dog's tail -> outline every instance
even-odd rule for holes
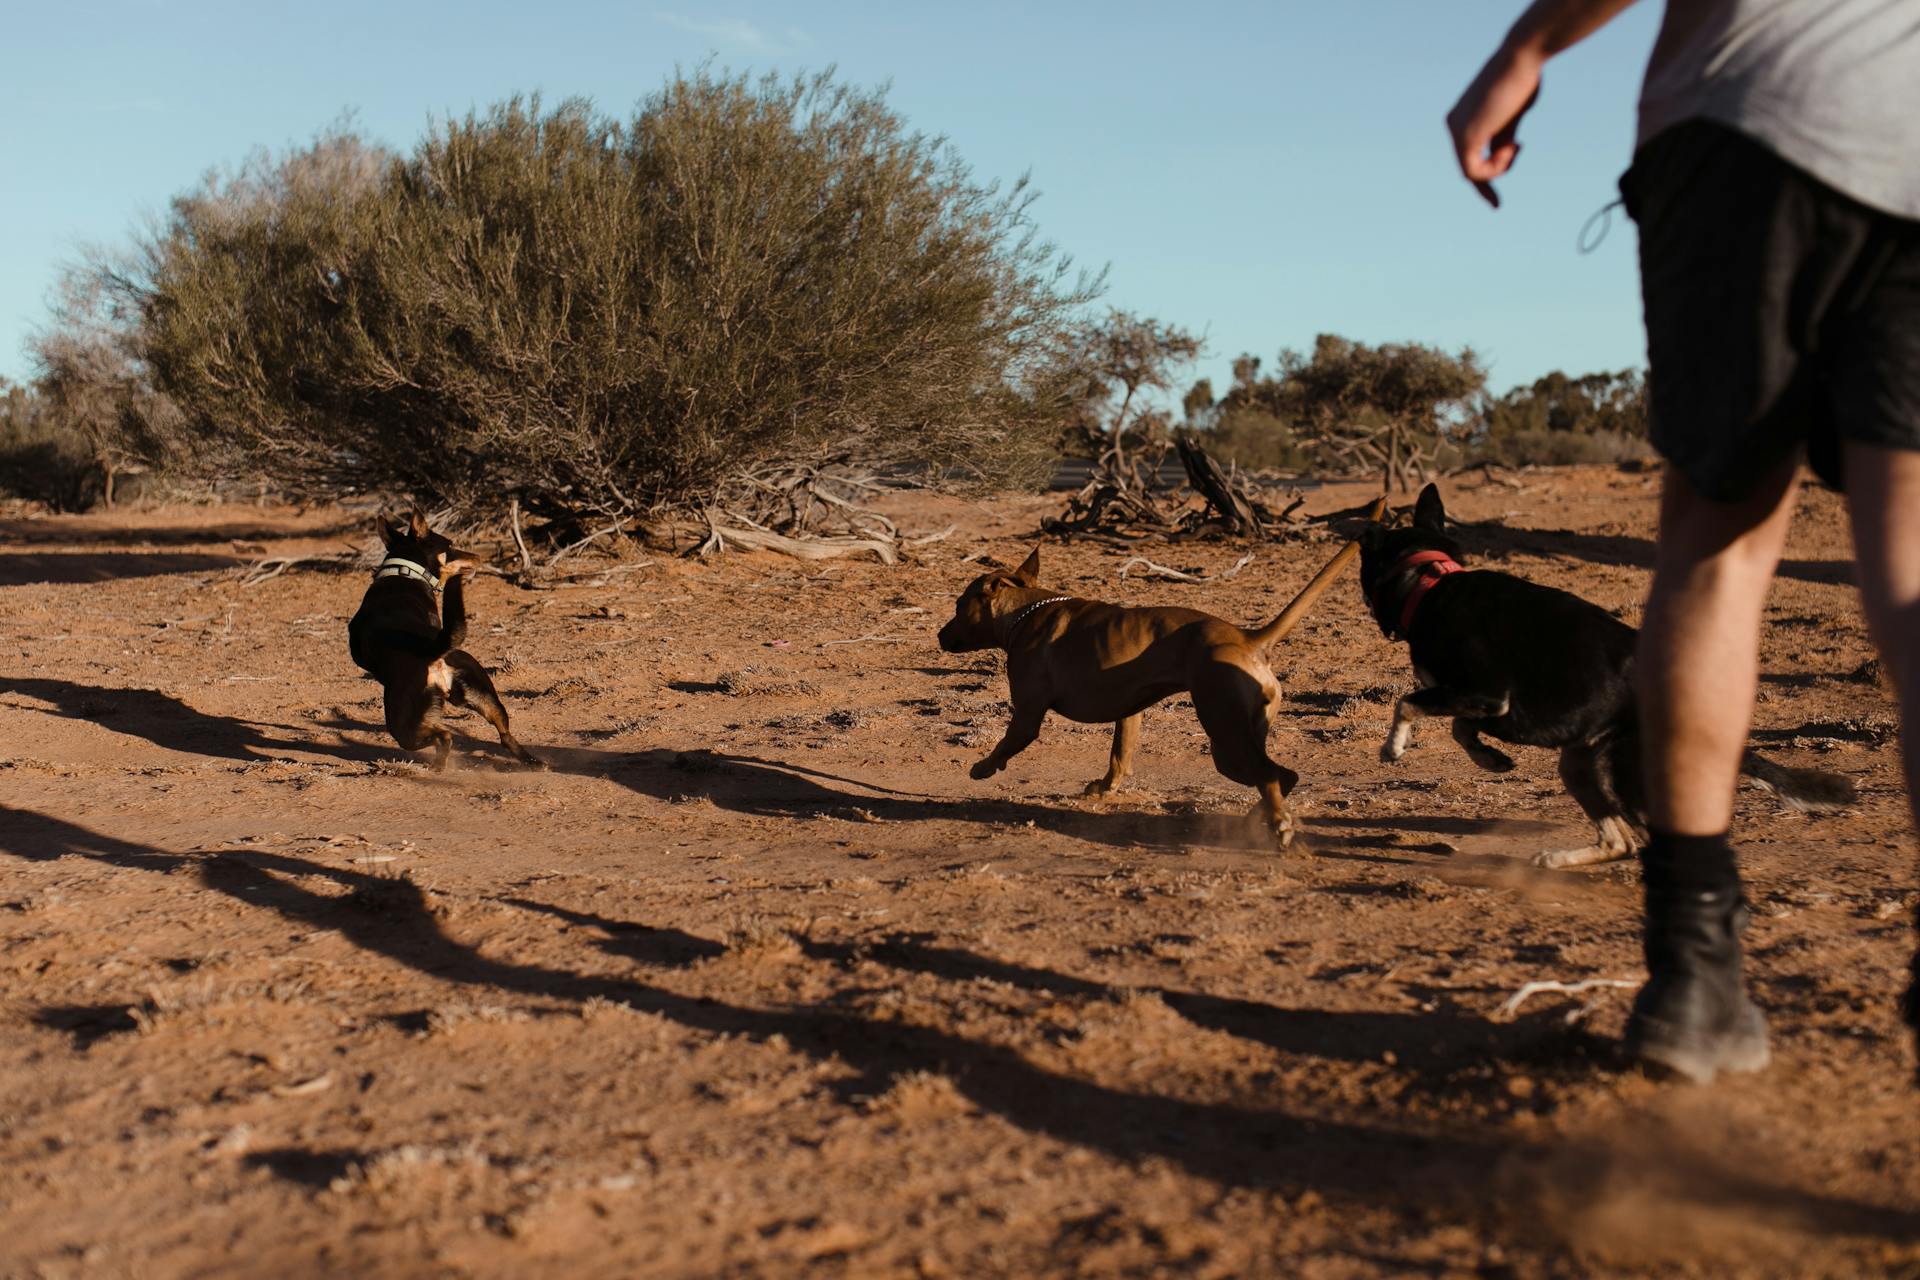
[[[1819,813],[1836,811],[1853,804],[1857,794],[1855,781],[1848,776],[1825,771],[1784,766],[1750,750],[1743,755],[1741,773],[1774,795],[1784,805],[1797,811]]]
[[[433,656],[437,658],[454,649],[462,647],[466,638],[467,620],[464,605],[464,575],[456,573],[446,581],[443,591],[441,615],[442,625],[437,642],[440,650]]]
[[[1248,643],[1257,651],[1263,650],[1284,638],[1303,619],[1307,612],[1334,580],[1361,553],[1358,540],[1346,544],[1287,605],[1278,616],[1265,626],[1249,634]],[[1378,523],[1385,510],[1387,499],[1383,496],[1374,503],[1368,519]]]

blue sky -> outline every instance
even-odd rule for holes
[[[788,72],[834,65],[847,81],[891,85],[889,100],[917,128],[946,135],[981,177],[1031,175],[1042,196],[1034,211],[1044,233],[1086,266],[1110,266],[1108,302],[1202,331],[1209,351],[1194,371],[1224,383],[1233,356],[1306,346],[1323,330],[1371,342],[1413,340],[1479,349],[1501,388],[1560,367],[1574,373],[1643,363],[1631,226],[1619,217],[1597,252],[1575,250],[1582,224],[1609,200],[1631,150],[1634,99],[1659,7],[1643,3],[1552,67],[1497,214],[1457,177],[1441,124],[1444,112],[1522,6],[1521,0],[1246,2],[807,3],[574,0],[283,4],[221,0],[79,0],[7,7],[8,110],[0,120],[0,375],[21,380],[57,267],[89,243],[113,244],[210,168],[306,140],[349,108],[368,137],[408,147],[431,118],[537,90],[550,101],[579,94],[622,116],[679,65]]]

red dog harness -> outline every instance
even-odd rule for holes
[[[1405,637],[1419,604],[1430,589],[1445,576],[1462,571],[1463,567],[1444,551],[1428,550],[1414,553],[1399,561],[1381,580],[1388,583],[1410,569],[1418,571],[1399,603],[1397,625],[1389,625],[1385,613],[1386,600],[1372,602],[1374,616],[1384,632],[1391,637]]]

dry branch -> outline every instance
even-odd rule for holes
[[[1180,570],[1158,564],[1144,557],[1133,557],[1122,565],[1119,576],[1124,580],[1135,565],[1142,566],[1141,575],[1191,583],[1204,583],[1224,581],[1233,578],[1255,559],[1253,552],[1247,552],[1229,568],[1213,576]]]
[[[898,554],[892,541],[872,537],[864,538],[848,536],[793,538],[765,529],[723,525],[709,518],[710,537],[695,552],[703,559],[720,550],[767,550],[809,561],[825,560],[870,553],[887,565],[898,564]]]
[[[1513,1017],[1526,1000],[1536,994],[1549,993],[1577,994],[1586,991],[1601,988],[1636,988],[1641,984],[1638,980],[1595,978],[1568,983],[1551,980],[1528,982],[1500,1006],[1499,1013],[1502,1017]]]

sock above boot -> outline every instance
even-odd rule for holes
[[[1733,851],[1725,832],[1708,836],[1686,835],[1650,828],[1649,842],[1639,854],[1650,900],[1674,893],[1710,893],[1739,888],[1739,875]]]

